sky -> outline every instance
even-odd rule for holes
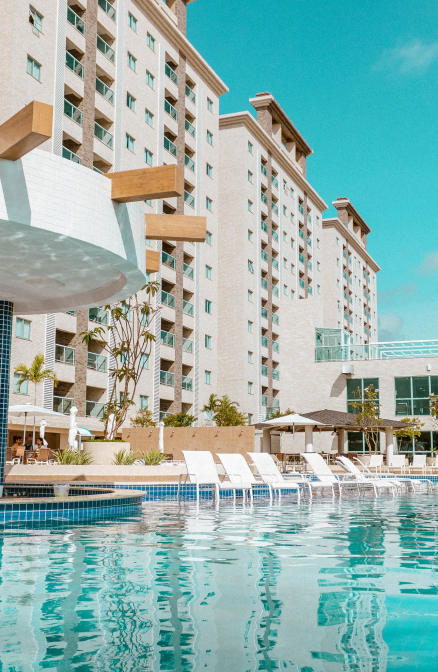
[[[438,87],[438,4],[436,0],[199,0],[188,5],[187,37],[231,90],[220,99],[220,113],[230,113],[252,108],[247,100],[259,92],[270,91],[315,152],[307,161],[307,179],[330,207],[322,216],[334,216],[336,212],[331,203],[340,196],[348,197],[373,231],[368,237],[368,250],[381,268],[378,275],[379,341],[433,339],[438,337],[438,305],[436,299],[438,272],[438,247],[436,203],[438,180]]]

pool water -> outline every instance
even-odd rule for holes
[[[438,578],[437,569],[438,503],[434,494],[340,502],[324,501],[298,505],[285,499],[281,506],[262,503],[252,506],[221,504],[219,510],[210,505],[145,504],[140,515],[88,526],[4,530],[0,536],[0,672],[23,672],[46,669],[61,671],[173,671],[244,672],[263,670],[383,672],[387,670],[438,670]]]

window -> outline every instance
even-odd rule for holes
[[[253,174],[252,172],[248,170],[248,180],[252,185],[253,181]]]
[[[291,273],[294,274],[295,274],[295,269],[294,264],[291,263]]]
[[[17,373],[14,373],[13,386],[13,393],[18,394],[23,394],[27,395],[28,393],[28,381],[27,380],[22,383],[20,387],[19,382],[21,378],[21,374]]]
[[[128,26],[135,32],[137,32],[137,21],[134,16],[130,13],[128,13]]]
[[[252,155],[253,151],[253,145],[249,140],[248,142],[248,150]]]
[[[205,271],[206,278],[211,280],[212,278],[212,268],[206,264]]]
[[[248,239],[251,243],[253,239],[253,232],[250,230],[248,230]]]
[[[283,239],[286,243],[287,241],[287,232],[283,231]]]
[[[248,321],[248,326],[247,324],[248,332],[251,333],[252,333],[253,327],[253,323],[254,322]]]
[[[287,259],[285,258],[283,258],[283,267],[286,268],[287,268]]]
[[[212,244],[212,235],[211,233],[207,231],[206,234],[206,243],[211,246]]]
[[[16,337],[28,340],[30,340],[31,336],[31,322],[27,320],[20,318],[16,318],[16,331],[15,333]]]
[[[43,17],[31,7],[29,9],[29,22],[40,32],[42,32],[42,27]]]
[[[337,281],[337,287],[340,287],[340,282],[338,278]]]
[[[247,417],[248,421],[248,425],[252,425],[253,414],[252,416],[252,414],[248,414]]]
[[[248,363],[253,363],[253,352],[249,351],[248,352]]]
[[[147,409],[148,407],[148,396],[144,395],[140,395],[139,406],[140,406],[140,410]]]
[[[284,294],[285,295],[287,296],[288,294],[288,289],[287,285],[284,285],[284,290],[283,288]]]
[[[429,398],[429,394],[438,394],[438,376],[421,376],[419,377],[411,377],[395,378],[395,414],[404,416],[411,415],[417,416],[424,415],[430,415]]]
[[[135,73],[136,71],[136,65],[137,59],[134,57],[128,51],[127,58],[127,64]]]
[[[144,369],[149,369],[149,354],[142,354],[141,356],[140,363],[140,367]]]
[[[146,201],[145,199],[145,203],[149,206],[152,207],[152,201],[151,199],[147,199]]]
[[[338,257],[336,263],[339,268],[339,259]]]
[[[208,349],[212,349],[212,339],[210,335],[205,334],[205,347]]]
[[[320,262],[317,262],[316,266],[317,264],[317,270],[320,271]]]
[[[213,102],[208,96],[207,98],[207,107],[208,111],[213,112]]]
[[[295,242],[293,238],[291,238],[291,247],[294,248],[295,248]]]
[[[123,392],[119,392],[119,403],[122,404],[124,403],[124,400],[125,396]],[[128,401],[129,399],[129,392],[127,395]]]
[[[136,100],[131,94],[127,93],[127,103],[128,108],[135,112],[135,100]]]
[[[291,299],[294,299],[295,298],[295,294],[294,290],[291,290]]]
[[[130,135],[126,133],[126,148],[132,152],[134,152],[134,145],[135,141]]]
[[[154,124],[153,123],[154,115],[147,109],[145,109],[145,122],[152,127],[153,127]]]
[[[252,382],[248,382],[248,394],[253,394],[253,384]]]
[[[317,239],[317,246],[319,249],[320,245],[320,241],[321,240]]]
[[[248,211],[253,212],[253,204],[249,199],[248,202]]]
[[[147,46],[153,51],[155,51],[155,40],[148,32],[147,34]]]
[[[364,397],[364,390],[371,385],[373,385],[375,390],[378,390],[379,386],[379,378],[366,378],[358,379],[347,379],[347,412],[354,412],[354,410],[349,404],[356,401],[363,401]],[[377,404],[379,401],[377,398]]]
[[[146,163],[150,166],[154,165],[153,164],[153,155],[149,150],[145,148],[144,153],[144,159]]]
[[[204,383],[210,385],[211,383],[211,371],[204,370]]]
[[[291,213],[290,218],[290,219],[293,224],[294,220],[294,216],[293,213]]]
[[[287,215],[287,210],[286,206],[283,206],[283,214],[286,215]]]
[[[253,301],[253,292],[250,290],[248,290],[248,301],[251,302]]]
[[[212,133],[208,130],[207,131],[207,142],[211,145],[213,145],[213,137]]]
[[[206,209],[210,211],[212,211],[212,200],[208,197],[206,197]]]
[[[317,285],[317,293],[320,294],[321,293],[320,290],[320,285]]]
[[[295,198],[295,193],[293,188],[290,189],[290,194],[291,198]]]
[[[211,301],[206,299],[205,302],[205,312],[209,314],[213,313],[212,312],[212,303]]]
[[[254,273],[254,269],[253,262],[249,260],[248,261],[248,270],[252,273]]]
[[[206,172],[207,176],[211,178],[213,177],[212,174],[213,169],[211,165],[207,163],[206,166]]]
[[[336,237],[336,245],[339,246],[339,239],[340,238]]]
[[[155,78],[147,69],[146,74],[146,82],[148,86],[150,86],[151,89],[154,89],[154,84]]]
[[[39,64],[33,59],[29,56],[27,58],[27,72],[37,80],[40,81],[41,77],[41,65]]]

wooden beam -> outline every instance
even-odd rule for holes
[[[205,242],[207,221],[206,217],[187,216],[170,214],[145,214],[146,230],[146,238],[154,240],[169,240],[195,242]]]
[[[112,191],[111,198],[116,201],[122,203],[169,197],[182,196],[184,191],[184,175],[183,170],[175,165],[169,165],[160,167],[146,168],[105,174],[112,182]]]
[[[146,250],[146,273],[155,273],[159,271],[160,265],[160,254],[158,251]]]
[[[15,161],[43,143],[52,136],[53,106],[36,101],[33,101],[0,126],[0,158]]]

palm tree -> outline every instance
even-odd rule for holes
[[[24,364],[19,364],[15,369],[15,373],[20,373],[20,378],[17,382],[19,390],[24,382],[28,381],[34,384],[34,403],[36,406],[36,397],[37,385],[47,379],[52,380],[55,386],[59,383],[55,373],[52,369],[44,368],[45,362],[44,354],[40,353],[34,356],[35,357],[29,368]],[[35,442],[35,417],[34,415],[33,432],[33,445]]]
[[[220,401],[218,396],[214,394],[210,394],[208,404],[204,405],[202,409],[202,412],[209,412],[210,414],[210,419],[213,419],[213,416]]]
[[[227,394],[220,398],[211,393],[208,404],[203,407],[202,411],[210,411],[217,426],[230,426],[245,425],[247,421],[247,415],[239,411],[239,403],[231,400]]]

